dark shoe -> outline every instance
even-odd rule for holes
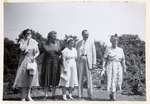
[[[93,98],[92,97],[88,97],[87,100],[93,100]]]
[[[115,101],[116,99],[116,95],[113,91],[110,95],[110,100]]]
[[[112,93],[110,94],[109,95],[110,100],[114,100],[113,99]]]
[[[54,96],[52,96],[51,99],[55,100],[57,98]]]
[[[78,99],[81,101],[83,101],[86,100],[82,97]]]

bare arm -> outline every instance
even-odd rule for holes
[[[19,48],[23,51],[25,51],[27,47],[27,45],[26,45],[24,40],[23,39],[19,41]]]
[[[92,64],[94,65],[91,66],[95,66],[96,64],[96,50],[94,41],[93,40],[92,47],[92,54],[93,60]]]
[[[103,62],[103,66],[102,64],[103,71],[106,71],[106,68],[105,70],[107,61],[104,57]]]
[[[123,71],[126,72],[126,68],[125,59],[124,57],[121,61],[121,64],[123,68]]]
[[[34,58],[36,58],[39,54],[39,50],[38,45],[35,51],[35,54]]]
[[[63,71],[66,72],[67,71],[66,68],[66,55],[64,54],[66,54],[63,50],[62,54],[63,64]]]
[[[125,60],[125,56],[123,50],[122,51],[122,57],[121,64],[123,68],[123,71],[126,72],[126,67]]]
[[[106,49],[105,52],[103,59],[103,63],[102,68],[103,69],[101,75],[103,75],[105,73],[106,69],[106,67],[108,59],[108,49]]]

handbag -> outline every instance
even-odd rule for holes
[[[36,73],[37,68],[37,64],[35,60],[32,62],[27,63],[27,70],[29,73],[29,75],[35,75]]]
[[[61,73],[60,78],[66,81],[68,80],[68,78],[67,73],[64,73],[64,67],[65,66],[61,65]]]
[[[68,80],[68,78],[67,73],[62,72],[61,77],[60,75],[61,79],[62,79],[66,81]]]

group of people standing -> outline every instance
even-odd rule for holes
[[[95,67],[96,63],[96,54],[95,43],[89,39],[89,35],[88,30],[84,30],[82,31],[82,35],[83,39],[75,44],[74,39],[70,37],[68,38],[64,47],[61,43],[57,38],[57,32],[53,31],[49,32],[47,37],[47,41],[43,42],[42,46],[44,53],[43,59],[42,62],[41,74],[39,76],[37,61],[36,63],[36,58],[39,56],[40,52],[39,53],[38,43],[33,39],[32,38],[32,30],[28,29],[27,29],[22,32],[22,33],[19,38],[18,42],[21,50],[21,55],[16,76],[13,87],[18,89],[18,87],[22,89],[22,100],[32,101],[31,95],[31,90],[32,86],[40,86],[44,87],[45,93],[45,97],[49,96],[48,95],[48,91],[51,90],[52,92],[52,98],[55,99],[55,95],[56,89],[59,85],[62,89],[62,96],[63,100],[73,99],[72,93],[75,87],[79,88],[78,89],[78,97],[81,98],[83,97],[83,86],[84,78],[86,78],[87,83],[88,93],[89,99],[92,99],[93,94],[92,79],[92,75],[91,71]],[[117,35],[112,35],[110,39],[112,46],[106,50],[104,57],[103,66],[103,70],[101,73],[101,77],[106,71],[107,77],[107,89],[110,93],[110,98],[113,100],[117,99],[116,98],[116,94],[117,89],[118,85],[120,91],[123,79],[123,72],[126,72],[125,58],[123,50],[124,49],[117,47],[118,37]],[[67,95],[67,90],[69,93],[68,97]],[[40,82],[39,84],[39,80],[40,78]]]

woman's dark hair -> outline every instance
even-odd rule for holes
[[[17,41],[18,42],[22,39],[26,39],[28,35],[27,32],[30,31],[31,31],[31,34],[33,34],[33,31],[30,29],[26,29],[22,31],[19,35]]]
[[[82,31],[82,35],[89,30],[85,29]]]
[[[117,40],[118,42],[118,38],[119,39],[117,34],[113,35],[110,37],[110,42],[114,41],[112,40]]]

